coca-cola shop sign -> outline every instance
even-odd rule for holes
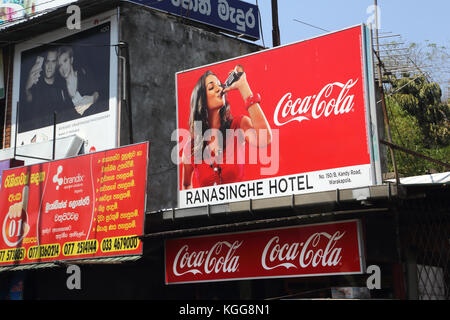
[[[165,245],[165,252],[166,284],[265,278],[296,277],[333,275],[362,274],[365,269],[365,262],[360,220],[348,220],[348,221],[254,231],[250,232],[236,233],[166,240]]]
[[[172,152],[173,162],[178,161],[179,194],[178,207],[189,207],[324,191],[364,187],[381,183],[371,55],[370,34],[366,26],[356,26],[311,39],[177,73],[176,77],[178,125],[178,148]],[[226,80],[231,70],[239,80],[224,92],[222,88],[230,84]]]

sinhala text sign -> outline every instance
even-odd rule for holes
[[[136,237],[143,233],[148,155],[148,142],[61,160],[7,170],[3,172],[2,187],[0,193],[0,265],[34,263],[52,261],[142,254],[142,242]]]
[[[253,40],[259,39],[259,10],[257,6],[246,1],[234,0],[160,0],[156,1],[150,0],[128,0],[134,2],[179,16],[221,29],[221,30],[235,34],[242,35]]]

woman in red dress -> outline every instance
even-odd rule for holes
[[[260,106],[261,96],[251,90],[242,66],[238,65],[234,70],[234,74],[240,75],[240,78],[229,86],[223,86],[216,75],[210,71],[205,72],[196,83],[191,96],[189,125],[191,137],[191,141],[184,147],[183,156],[182,188],[187,189],[242,181],[244,173],[245,143],[251,144],[260,148],[268,146],[271,142],[271,129]],[[231,115],[230,106],[226,99],[226,92],[238,89],[248,111],[248,115]],[[229,129],[233,130],[233,135],[228,135]]]

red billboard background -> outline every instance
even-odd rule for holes
[[[223,82],[236,65],[242,65],[246,73],[247,80],[252,91],[261,95],[260,105],[272,130],[279,129],[279,161],[278,172],[272,175],[261,176],[261,167],[268,167],[268,165],[246,163],[244,181],[284,176],[315,171],[371,164],[366,123],[367,108],[366,103],[362,25],[352,28],[297,43],[178,73],[176,78],[177,88],[178,128],[188,130],[191,93],[197,81],[206,70],[211,70]],[[228,93],[232,116],[249,115],[244,106],[244,102],[237,89]],[[182,190],[182,165],[179,165],[179,190]],[[373,184],[371,177],[368,175],[363,178],[365,185]],[[246,146],[247,157],[252,147]],[[286,102],[296,106],[285,108]],[[347,187],[361,186],[349,183]],[[317,97],[317,109],[313,106]],[[322,115],[315,118],[313,112]],[[329,116],[324,114],[331,110]],[[178,206],[186,206],[182,202]],[[324,111],[329,104],[329,110]],[[349,86],[342,88],[345,83]]]
[[[87,155],[18,168],[4,171],[0,196],[0,264],[16,264],[63,260],[140,254],[143,246],[137,236],[143,234],[148,154],[148,142],[115,149],[93,153]]]
[[[189,282],[267,278],[312,276],[365,273],[365,258],[360,223],[358,219],[339,222],[271,229],[248,232],[236,233],[166,240],[165,247],[166,284]]]

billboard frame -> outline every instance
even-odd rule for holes
[[[0,272],[2,268],[13,268],[18,267],[51,264],[66,263],[68,264],[78,262],[98,261],[131,257],[141,257],[144,253],[144,242],[140,237],[145,234],[146,213],[147,207],[147,189],[149,185],[148,173],[149,169],[150,151],[151,141],[144,141],[108,149],[81,155],[68,157],[63,159],[56,159],[45,162],[48,163],[77,158],[83,156],[92,156],[97,153],[104,153],[113,151],[117,149],[133,147],[133,146],[147,144],[146,164],[144,182],[144,196],[142,224],[142,231],[141,235],[135,235],[141,243],[141,253],[129,253],[112,255],[108,256],[86,257],[59,259],[44,261],[38,261],[14,263],[12,264],[0,264]],[[15,167],[14,167],[3,170],[2,176],[10,170],[15,170],[26,167],[36,166],[40,164],[31,164]],[[40,220],[40,214],[37,219]]]
[[[327,273],[307,274],[294,275],[272,276],[251,277],[241,278],[218,279],[214,280],[187,281],[173,282],[167,282],[167,268],[166,243],[168,239],[164,240],[164,265],[165,285],[174,285],[198,283],[223,282],[230,281],[237,281],[269,279],[303,278],[308,277],[335,276],[344,275],[352,275],[365,274],[367,265],[366,260],[366,252],[364,242],[365,234],[361,219],[348,219],[336,221],[323,222],[308,224],[295,225],[280,227],[259,229],[255,230],[213,234],[209,234],[197,236],[191,236],[173,239],[193,239],[231,235],[245,234],[268,231],[279,230],[283,230],[296,228],[309,227],[324,225],[331,225],[337,223],[356,223],[356,226],[359,256],[359,262],[360,272]]]
[[[180,128],[179,121],[178,75],[184,73],[243,58],[279,49],[311,40],[316,39],[358,27],[361,27],[361,38],[360,42],[361,56],[361,65],[363,80],[363,98],[365,105],[365,123],[367,139],[367,143],[370,159],[370,184],[364,187],[382,184],[382,178],[378,131],[375,91],[374,76],[372,53],[372,40],[370,27],[363,23],[337,30],[301,40],[271,48],[238,56],[191,68],[179,71],[175,73],[176,124],[177,131]],[[180,206],[180,175],[181,175],[179,162],[177,165],[177,205],[181,208],[191,208],[204,206],[205,205],[189,206]],[[180,155],[180,144],[177,142],[177,154]],[[231,203],[226,201],[218,204]]]
[[[14,64],[13,73],[11,107],[11,125],[10,148],[14,148],[19,142],[17,138],[20,134],[17,129],[18,111],[18,106],[20,99],[22,59],[22,53],[31,50],[59,41],[65,38],[83,34],[85,32],[106,23],[110,23],[109,52],[109,80],[108,87],[109,91],[108,104],[108,110],[95,114],[84,117],[94,117],[97,115],[108,113],[110,118],[107,123],[113,131],[113,138],[107,142],[110,145],[105,148],[104,146],[99,147],[97,151],[120,147],[120,123],[119,84],[119,59],[116,52],[116,47],[119,42],[119,18],[116,10],[111,10],[81,21],[81,29],[70,30],[66,27],[62,27],[52,31],[43,34],[26,41],[16,44],[14,49],[13,66]],[[57,127],[68,122],[77,121],[77,119],[73,119],[65,122],[57,124]],[[40,130],[47,127],[31,129],[29,132]],[[70,134],[64,134],[60,138],[70,136]],[[53,141],[53,133],[48,140]],[[86,141],[86,137],[81,137]]]

